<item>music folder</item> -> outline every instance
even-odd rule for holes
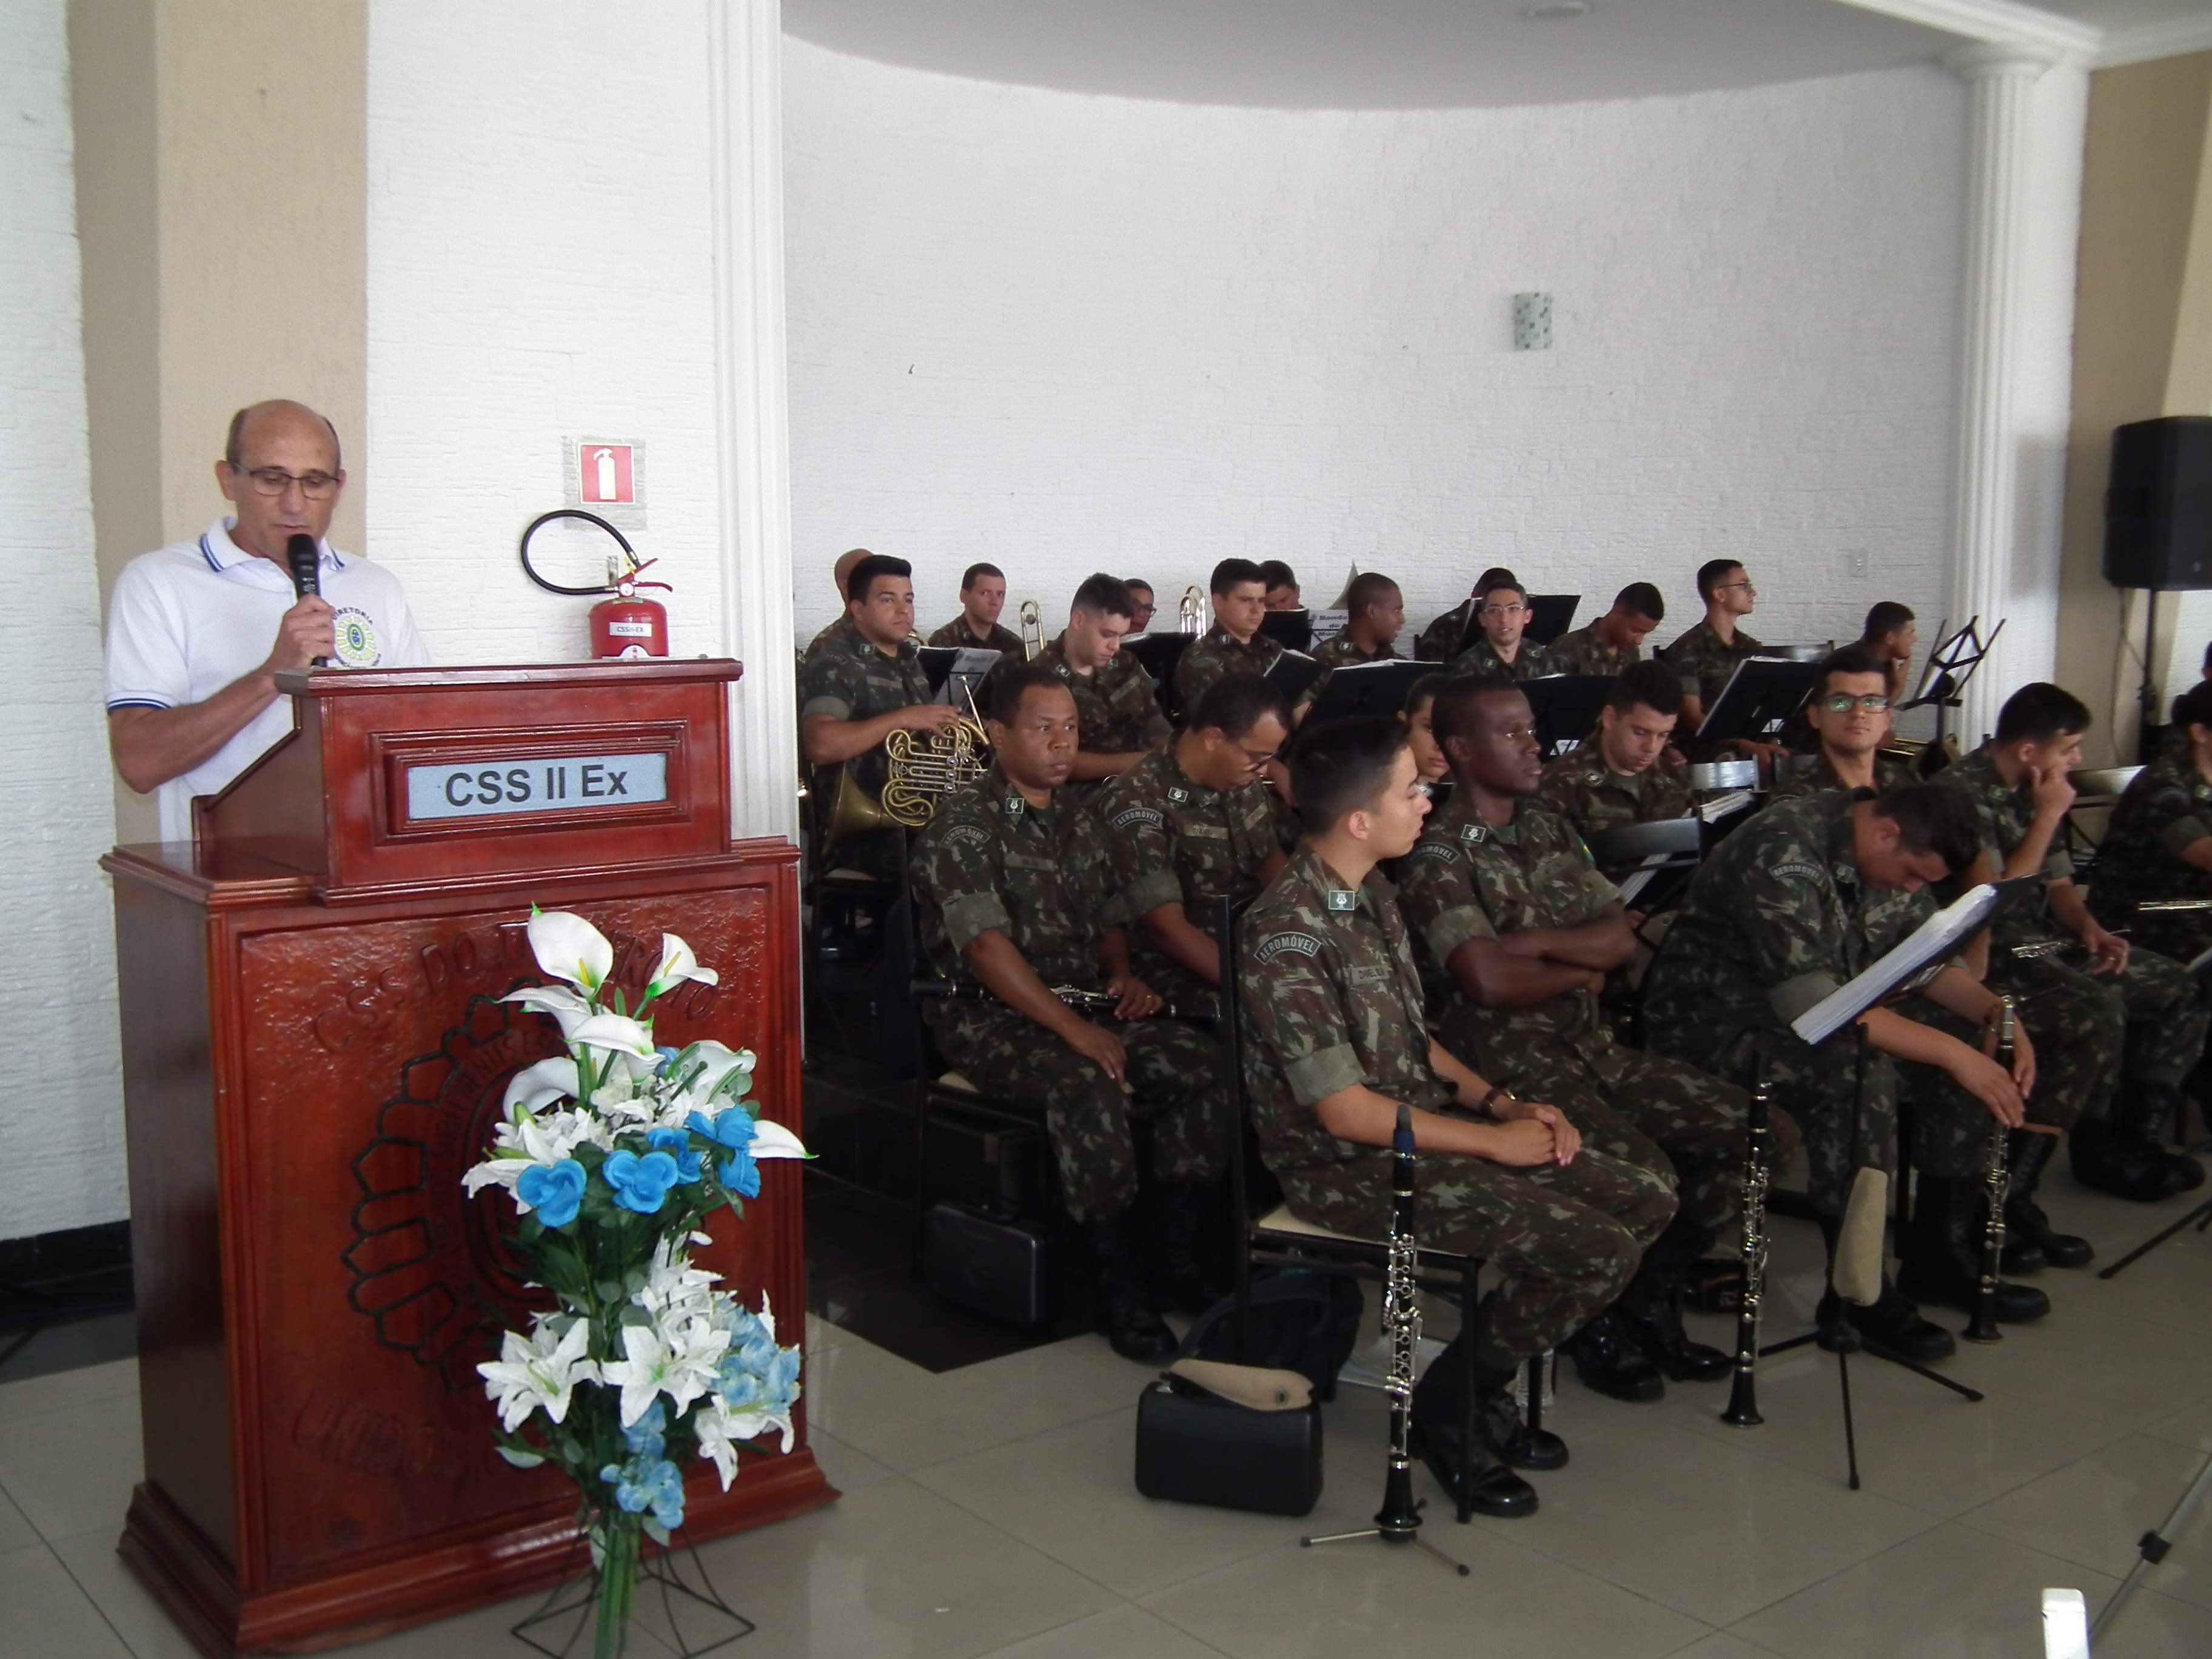
[[[1310,653],[1315,639],[1314,615],[1308,609],[1273,611],[1264,613],[1259,632],[1291,651]]]
[[[1892,995],[1915,989],[1929,980],[1954,953],[1987,925],[2007,894],[2000,890],[2017,884],[1978,884],[1925,920],[1907,939],[1796,1019],[1790,1028],[1803,1042],[1816,1046]]]
[[[1411,688],[1422,677],[1442,671],[1443,665],[1433,662],[1392,659],[1369,663],[1340,665],[1333,672],[1306,718],[1309,725],[1358,715],[1392,715],[1401,712]]]
[[[1738,663],[1721,696],[1706,713],[1696,735],[1700,745],[1737,739],[1769,743],[1778,741],[1785,724],[1806,702],[1821,677],[1820,663],[1754,657]]]
[[[1520,683],[1520,688],[1528,697],[1541,754],[1547,761],[1575,748],[1597,727],[1599,714],[1612,693],[1613,677],[1592,675],[1549,675]]]
[[[1322,665],[1314,658],[1302,652],[1286,649],[1267,672],[1266,678],[1283,692],[1285,698],[1293,703],[1322,671]]]

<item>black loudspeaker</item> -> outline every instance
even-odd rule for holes
[[[2169,590],[2212,590],[2212,416],[2184,416],[2133,422],[2115,428],[2106,506],[2105,578],[2118,588]]]

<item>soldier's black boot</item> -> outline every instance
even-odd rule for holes
[[[2201,1188],[2206,1179],[2198,1159],[2166,1141],[2177,1121],[2186,1122],[2187,1103],[2180,1090],[2164,1084],[2137,1084],[2123,1091],[2125,1099],[2113,1103],[2116,1127],[2124,1140],[2172,1170],[2180,1183],[2179,1190],[2188,1191]]]
[[[1148,1282],[1157,1304],[1167,1310],[1194,1316],[1206,1311],[1224,1292],[1209,1282],[1199,1259],[1206,1224],[1214,1207],[1218,1188],[1209,1186],[1164,1186],[1155,1193],[1157,1252]]]
[[[1957,1341],[1950,1332],[1921,1316],[1918,1308],[1884,1274],[1877,1302],[1863,1307],[1844,1301],[1832,1288],[1825,1291],[1814,1314],[1819,1346],[1827,1352],[1859,1352],[1865,1342],[1923,1365],[1954,1356]],[[1820,1216],[1817,1220],[1826,1244],[1831,1279],[1840,1233],[1840,1220],[1833,1216]]]
[[[2043,1174],[2056,1149],[2057,1137],[2014,1130],[2008,1137],[2009,1189],[2005,1207],[2007,1241],[2002,1265],[2008,1273],[2031,1271],[2016,1264],[2015,1247],[2033,1252],[2039,1263],[2066,1268],[2081,1267],[2094,1259],[2094,1249],[2085,1238],[2057,1231],[2034,1197]]]
[[[2187,1189],[2187,1175],[2154,1147],[2145,1147],[2128,1139],[2108,1117],[2085,1117],[2076,1122],[2069,1136],[2069,1164],[2075,1180],[2094,1190],[2134,1202],[2156,1203]]]
[[[1631,1403],[1644,1403],[1663,1398],[1665,1382],[1659,1370],[1642,1352],[1617,1305],[1604,1310],[1560,1346],[1560,1351],[1572,1358],[1581,1381],[1594,1391]]]
[[[1629,1335],[1645,1357],[1671,1381],[1711,1382],[1729,1374],[1735,1366],[1731,1355],[1689,1338],[1681,1322],[1680,1292],[1682,1276],[1713,1242],[1712,1231],[1679,1212],[1646,1252],[1634,1275],[1616,1304]]]
[[[1144,1297],[1137,1263],[1131,1210],[1084,1224],[1083,1232],[1096,1267],[1101,1328],[1116,1354],[1139,1362],[1157,1362],[1172,1355],[1179,1345],[1173,1333]]]
[[[1539,1504],[1534,1488],[1513,1470],[1492,1441],[1495,1430],[1483,1403],[1510,1384],[1513,1371],[1477,1366],[1474,1441],[1468,1438],[1468,1397],[1462,1336],[1449,1343],[1418,1380],[1411,1404],[1410,1448],[1456,1505],[1464,1483],[1473,1512],[1503,1518],[1516,1518],[1534,1513]]]
[[[1908,1297],[1970,1313],[1975,1310],[1985,1240],[1986,1194],[1980,1182],[1921,1175],[1911,1224],[1902,1250],[1897,1287]],[[2003,1323],[2030,1323],[2050,1313],[2050,1298],[2038,1289],[2000,1281],[1996,1290],[1995,1317]]]

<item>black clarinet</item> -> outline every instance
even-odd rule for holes
[[[1980,1270],[1970,1324],[1961,1334],[1966,1340],[1987,1344],[2004,1340],[1995,1313],[2006,1233],[2004,1210],[2008,1191],[2008,1131],[2003,1122],[1993,1121],[1989,1130],[1983,1172],[1986,1209]],[[2015,1043],[2015,1013],[2013,998],[2001,996],[1995,1023],[1995,1060],[2009,1075]]]
[[[979,984],[917,979],[911,988],[915,995],[968,1001],[997,1001],[990,990]],[[1112,1012],[1121,1000],[1111,993],[1085,989],[1069,985],[1047,987],[1054,996],[1067,1006],[1082,1011]],[[1149,1018],[1177,1018],[1197,1021],[1214,1019],[1217,1016],[1212,1006],[1187,1008],[1164,1001],[1162,1007]]]
[[[1409,1107],[1400,1103],[1392,1140],[1393,1194],[1390,1228],[1388,1238],[1382,1324],[1391,1340],[1391,1367],[1385,1386],[1389,1400],[1389,1449],[1383,1503],[1374,1518],[1376,1529],[1387,1542],[1412,1539],[1422,1522],[1413,1492],[1410,1422],[1421,1323],[1419,1301],[1415,1142]]]
[[[1735,1368],[1729,1400],[1719,1419],[1730,1426],[1748,1427],[1764,1423],[1756,1400],[1756,1367],[1759,1353],[1759,1324],[1768,1250],[1765,1223],[1766,1199],[1771,1178],[1770,1085],[1762,1080],[1752,1091],[1747,1121],[1747,1152],[1741,1202],[1741,1255],[1742,1290],[1738,1315]]]

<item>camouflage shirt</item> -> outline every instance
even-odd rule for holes
[[[1313,1109],[1318,1101],[1361,1084],[1419,1109],[1440,1110],[1452,1104],[1456,1089],[1431,1066],[1419,981],[1402,918],[1388,881],[1372,872],[1359,890],[1346,889],[1316,851],[1307,848],[1294,857],[1246,914],[1241,927],[1240,980],[1246,1027],[1243,1060],[1257,1136],[1268,1166],[1276,1172],[1364,1164],[1387,1185],[1389,1151],[1332,1137]]]
[[[1471,623],[1475,601],[1471,598],[1455,608],[1432,620],[1418,635],[1414,648],[1416,660],[1444,663],[1460,653],[1460,642],[1466,635]]]
[[[1510,665],[1501,659],[1486,635],[1479,635],[1468,648],[1452,659],[1448,667],[1453,675],[1469,675],[1519,682],[1559,672],[1552,663],[1546,648],[1524,637]]]
[[[1129,772],[1109,781],[1095,808],[1105,830],[1119,887],[1121,912],[1134,921],[1164,904],[1181,903],[1187,921],[1214,938],[1217,907],[1224,897],[1243,902],[1260,891],[1261,867],[1279,852],[1276,802],[1264,781],[1224,793],[1204,787],[1185,775],[1171,748],[1149,754]],[[1170,983],[1190,986],[1186,969],[1151,945],[1140,925],[1134,928],[1135,971],[1157,990]]]
[[[1079,724],[1079,748],[1086,752],[1109,754],[1128,753],[1156,748],[1168,738],[1172,730],[1158,701],[1155,684],[1139,659],[1123,650],[1089,675],[1079,673],[1067,660],[1064,632],[1043,648],[1033,665],[1051,672],[1065,684],[1076,701]]]
[[[2001,868],[2027,836],[2034,816],[2030,784],[2025,780],[2017,787],[2007,787],[1997,770],[1991,744],[1984,744],[1936,775],[1933,781],[1965,791],[1975,806],[1981,839]],[[2053,936],[2045,900],[2029,905],[2006,908],[1991,928],[1992,944],[1999,949]],[[2062,828],[2053,832],[2040,873],[2045,884],[2073,878],[2075,871]]]
[[[842,636],[831,633],[814,648],[800,670],[798,689],[800,721],[824,714],[842,721],[863,720],[931,701],[933,691],[912,641],[902,642],[895,654],[884,654],[855,628],[848,628]],[[885,758],[881,746],[854,760],[858,780],[872,794],[879,794],[885,777]],[[817,784],[825,789],[833,786],[840,767],[817,768]]]
[[[1813,769],[1778,786],[1770,793],[1769,799],[1783,799],[1845,789],[1825,751],[1820,751]],[[1878,793],[1897,784],[1912,781],[1914,775],[1909,764],[1899,757],[1877,752],[1874,758],[1874,787]]]
[[[1687,817],[1692,808],[1685,765],[1663,752],[1650,769],[1635,775],[1615,774],[1607,764],[1599,742],[1594,738],[1546,765],[1538,794],[1542,803],[1562,816],[1584,837],[1629,825]]]
[[[1565,818],[1531,798],[1516,802],[1513,820],[1503,828],[1486,823],[1466,800],[1457,800],[1427,819],[1421,839],[1401,866],[1401,908],[1425,955],[1435,1012],[1447,1048],[1481,1066],[1507,1064],[1492,1056],[1513,1055],[1533,1042],[1603,1037],[1597,997],[1583,988],[1529,1006],[1509,1009],[1480,1006],[1466,995],[1449,965],[1452,952],[1473,940],[1492,939],[1536,928],[1578,927],[1598,918],[1617,898],[1616,890],[1597,871],[1578,835]]]
[[[1596,623],[1567,632],[1545,648],[1552,665],[1551,672],[1596,676],[1615,676],[1644,658],[1640,646],[1629,646],[1617,652],[1609,651],[1599,639]]]
[[[1777,1033],[1904,939],[1936,907],[1932,895],[1882,891],[1863,880],[1853,856],[1851,795],[1832,793],[1778,803],[1741,825],[1708,856],[1697,872],[1646,984],[1646,1029],[1679,1028]]]
[[[1175,670],[1175,693],[1187,721],[1203,693],[1219,679],[1237,672],[1265,676],[1283,656],[1284,647],[1263,633],[1255,633],[1249,644],[1240,643],[1218,623],[1182,652]]]
[[[911,863],[918,939],[935,972],[957,983],[976,983],[961,953],[982,933],[995,930],[1008,938],[1048,986],[1102,987],[1099,942],[1118,917],[1112,866],[1102,828],[1086,808],[1060,791],[1046,808],[1032,807],[994,764],[976,783],[946,796],[914,843]]]
[[[1371,652],[1361,649],[1347,628],[1314,649],[1310,654],[1321,669],[1296,701],[1295,709],[1304,709],[1316,703],[1336,667],[1399,659],[1393,646],[1386,644]]]
[[[2212,897],[2212,873],[2185,862],[2182,855],[2189,845],[2212,836],[2212,788],[2187,751],[2178,757],[2166,750],[2130,782],[2113,811],[2100,850],[2094,880],[2100,908],[2116,914],[2145,900]]]
[[[962,647],[992,650],[1011,654],[1010,660],[1021,660],[1024,645],[1018,635],[994,623],[983,640],[977,640],[969,629],[963,612],[937,629],[927,637],[926,643],[932,647]]]
[[[818,631],[799,653],[801,668],[811,662],[832,640],[854,632],[848,611],[842,611],[839,615]]]
[[[1661,657],[1693,683],[1686,688],[1698,697],[1703,713],[1710,714],[1739,663],[1747,659],[1762,649],[1762,643],[1738,627],[1732,643],[1723,642],[1709,620],[1702,620],[1662,653]]]

